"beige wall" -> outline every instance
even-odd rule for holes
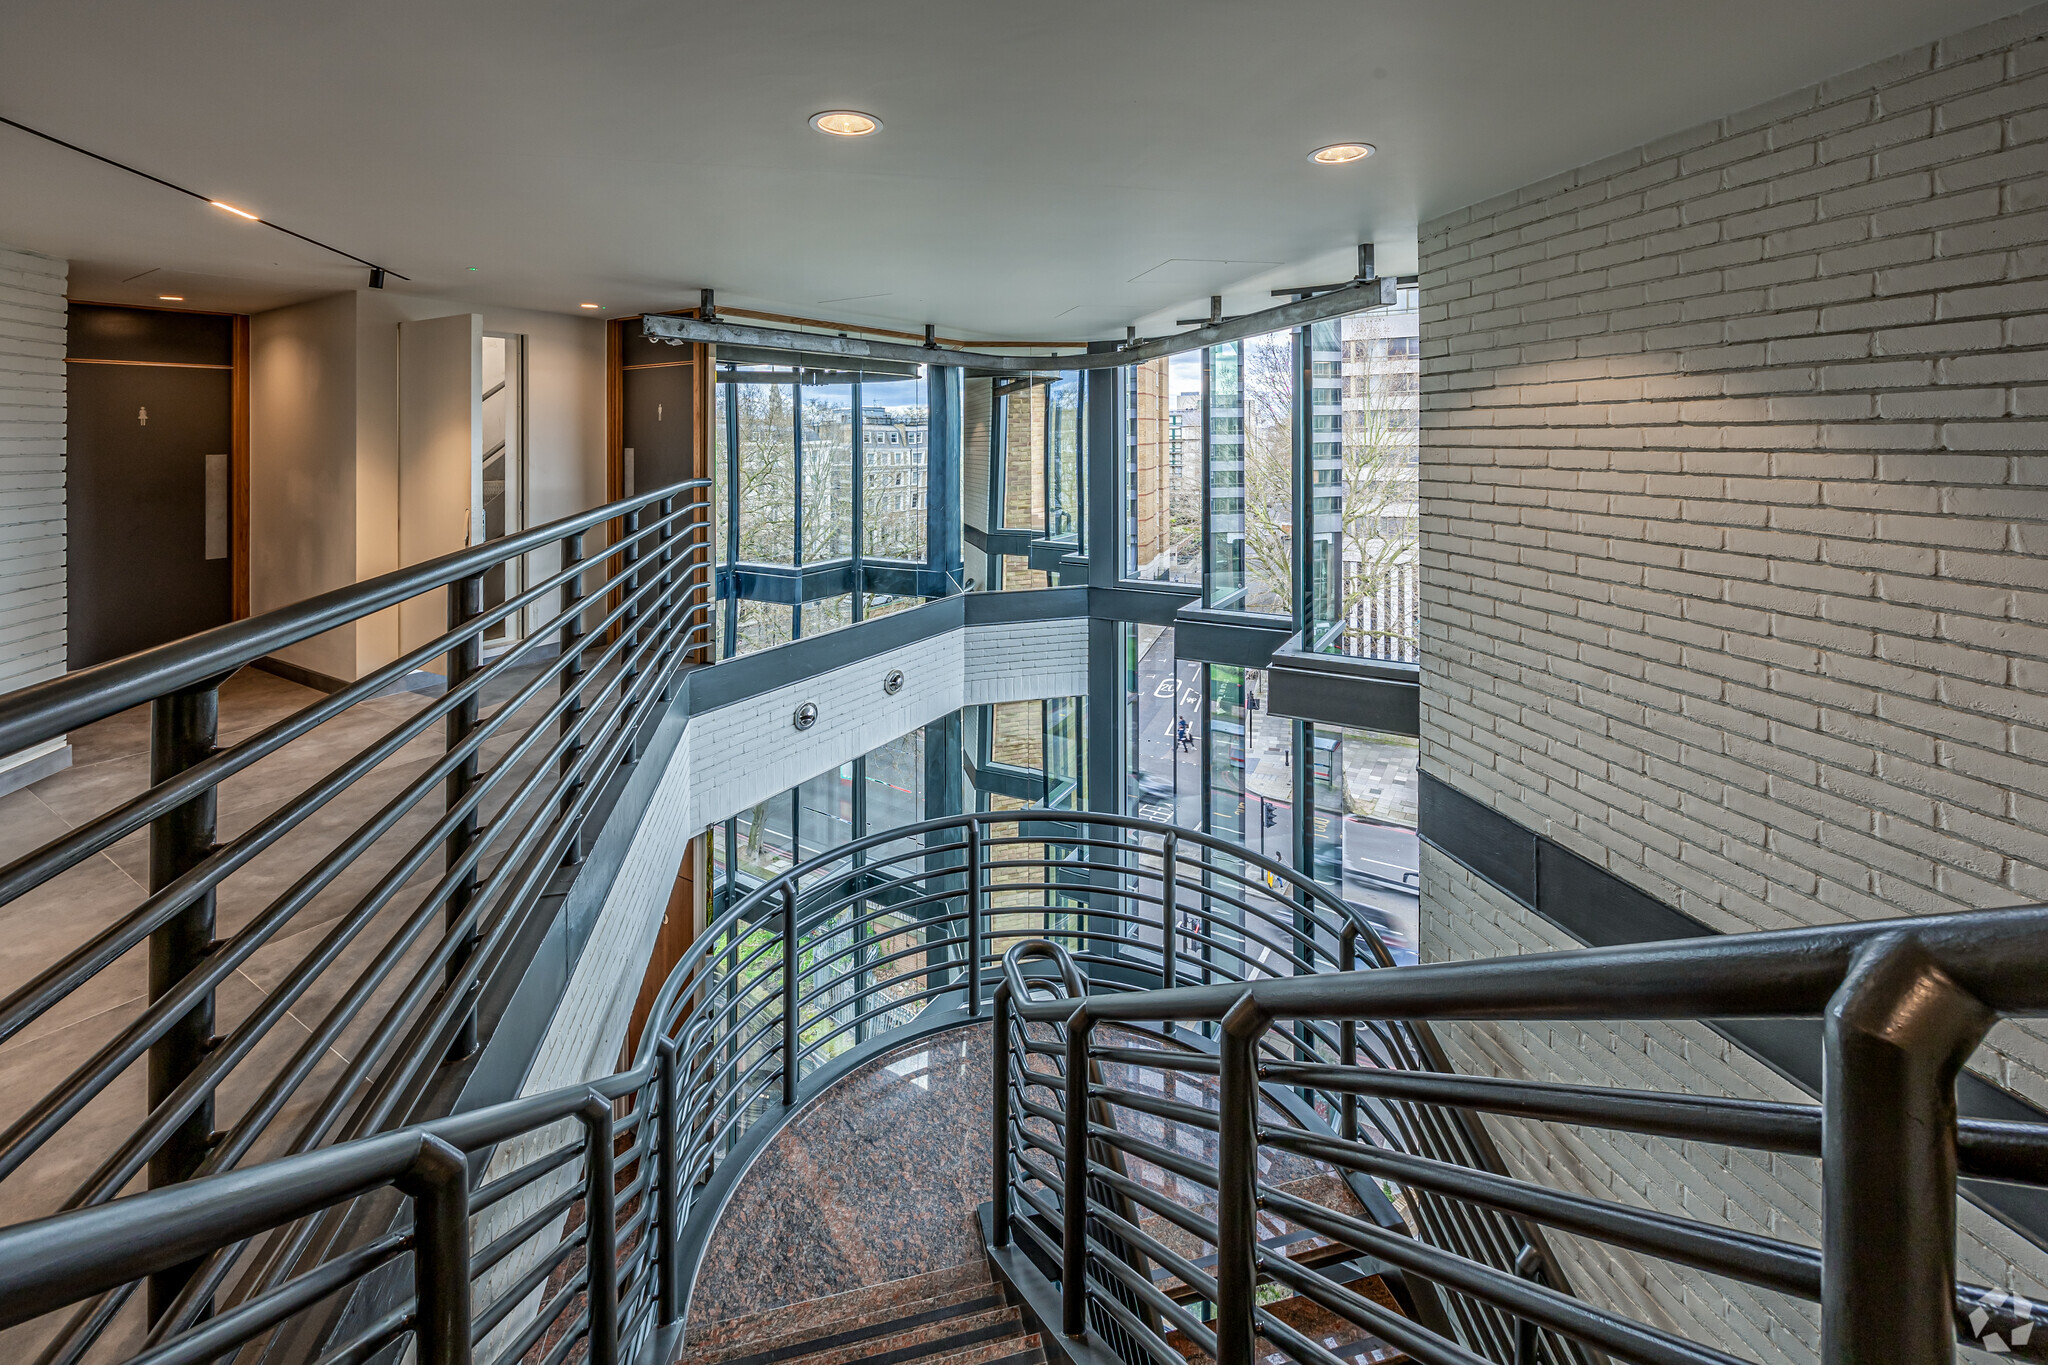
[[[355,295],[344,293],[253,316],[250,331],[250,609],[260,614],[357,581],[356,395],[358,370]],[[289,662],[336,677],[356,677],[357,627],[352,624],[279,652]]]
[[[258,315],[252,323],[251,486],[251,604],[259,611],[287,604],[314,592],[399,569],[398,326],[402,322],[472,311],[471,305],[389,291],[360,290]],[[483,331],[527,336],[527,522],[537,524],[600,504],[605,494],[605,340],[602,320],[483,306]],[[398,613],[393,609],[284,653],[292,662],[351,680],[399,656]],[[536,558],[536,573],[552,564],[552,555]]]

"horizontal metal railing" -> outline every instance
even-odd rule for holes
[[[706,481],[693,481],[615,503],[0,698],[0,753],[79,730],[149,704],[149,764],[57,836],[0,868],[0,910],[21,926],[59,906],[75,938],[0,997],[0,1062],[50,1061],[9,1086],[0,1114],[0,1214],[7,1222],[105,1205],[140,1181],[159,1188],[385,1131],[432,1111],[443,1062],[475,1051],[478,1001],[520,961],[547,888],[574,871],[589,820],[666,709],[678,672],[710,637]],[[426,595],[448,627],[358,680],[223,743],[220,687],[247,664]],[[245,1246],[240,1239],[150,1272],[145,1341],[159,1342],[210,1316],[222,1302],[259,1302],[338,1232],[331,1223]],[[81,1360],[107,1334],[138,1285],[124,1280],[36,1343],[43,1362]],[[147,892],[125,905],[107,890],[106,867],[147,830]],[[486,577],[510,586],[486,607]]]
[[[1128,990],[1178,981],[1259,979],[1271,971],[1327,970],[1347,954],[1386,958],[1367,928],[1324,905],[1305,917],[1273,890],[1285,870],[1209,838],[1115,817],[1026,811],[939,819],[875,835],[803,864],[751,890],[701,931],[658,995],[632,1067],[598,1083],[252,1164],[0,1230],[0,1328],[77,1304],[44,1354],[75,1356],[103,1341],[126,1296],[150,1276],[188,1267],[192,1279],[141,1337],[144,1360],[196,1360],[263,1339],[270,1359],[366,1360],[411,1332],[423,1360],[558,1361],[577,1348],[603,1363],[674,1341],[688,1296],[687,1271],[709,1234],[709,1182],[864,1047],[870,1052],[906,1030],[985,1018],[1006,947],[1052,933]],[[409,1234],[391,1192],[413,1190],[393,1165],[363,1186],[359,1153],[431,1139],[466,1158],[470,1234],[461,1244]],[[131,1245],[136,1228],[238,1199],[269,1212],[221,1220],[165,1246]],[[433,1336],[434,1304],[469,1302],[469,1330]],[[1138,1295],[1124,1311],[1142,1326],[1169,1321]],[[1141,1205],[1105,1186],[1103,1199],[1134,1224]],[[426,1031],[437,1047],[452,1034],[445,1010]],[[47,1256],[49,1248],[96,1246],[98,1252]],[[410,1262],[410,1287],[391,1280]]]
[[[1028,1029],[1058,1030],[1064,1063],[1061,1093],[1031,1110],[1046,1131],[1033,1135],[1001,1109],[996,1122],[998,1239],[1021,1234],[1058,1265],[1085,1269],[1060,1278],[1066,1333],[1086,1334],[1114,1290],[1100,1233],[1118,1220],[1089,1190],[1104,1174],[1094,1144],[1121,1142],[1074,1107],[1095,1100],[1147,1108],[1128,1088],[1070,1082],[1104,1057],[1210,1087],[1208,1106],[1148,1109],[1207,1139],[1205,1158],[1155,1149],[1145,1155],[1214,1195],[1198,1221],[1186,1206],[1158,1208],[1214,1248],[1213,1268],[1186,1282],[1206,1309],[1194,1344],[1222,1365],[1245,1365],[1266,1348],[1324,1365],[1329,1353],[1263,1307],[1262,1286],[1285,1288],[1427,1365],[1562,1357],[1563,1348],[1664,1365],[1735,1362],[1740,1357],[1570,1296],[1561,1281],[1534,1282],[1511,1239],[1490,1256],[1456,1245],[1416,1196],[1495,1215],[1510,1229],[1554,1229],[1819,1304],[1823,1360],[1948,1361],[1960,1340],[2039,1359],[2041,1310],[2014,1294],[1956,1282],[1956,1176],[2048,1184],[2048,1126],[1956,1120],[1955,1075],[1997,1017],[2048,1013],[2048,906],[1493,960],[1083,997],[1054,978],[1029,984],[1013,969],[1000,1006],[999,1105],[1016,1106],[1048,1079],[1025,1068]],[[1301,1025],[1398,1031],[1440,1020],[1683,1020],[1804,1015],[1825,1020],[1827,1086],[1817,1107],[1459,1076],[1444,1067],[1395,1068],[1372,1054],[1302,1060]],[[1415,1138],[1446,1114],[1493,1114],[1822,1157],[1823,1229],[1820,1248],[1516,1179],[1496,1164],[1449,1159]],[[1389,1310],[1259,1238],[1260,1218],[1285,1223],[1491,1312],[1491,1339],[1463,1315],[1454,1334]],[[1399,1188],[1421,1226],[1399,1229],[1281,1188],[1259,1172],[1281,1154]],[[1094,1038],[1100,1028],[1206,1022],[1216,1026],[1216,1055],[1104,1048]],[[1290,1089],[1343,1097],[1335,1134],[1271,1104]],[[1137,1340],[1138,1354],[1171,1365],[1176,1350],[1160,1336]],[[1360,1132],[1358,1104],[1380,1117]],[[1050,944],[1015,951],[1058,957]]]
[[[994,1019],[993,1231],[1059,1283],[1061,1330],[1131,1365],[1175,1365],[1193,1353],[1240,1365],[1267,1349],[1306,1365],[1336,1365],[1338,1349],[1288,1315],[1307,1302],[1421,1362],[1728,1361],[1734,1357],[1573,1296],[1545,1230],[1581,1236],[1823,1304],[1830,1359],[1933,1360],[1986,1292],[1953,1283],[1954,1172],[2033,1182],[2048,1174],[2048,1136],[2032,1125],[1956,1123],[1940,1100],[1967,1043],[1998,1013],[2040,1009],[2048,911],[2033,910],[1456,965],[1396,969],[1360,915],[1290,869],[1212,837],[1121,817],[1030,809],[944,818],[868,836],[748,888],[699,932],[659,994],[629,1067],[598,1082],[228,1170],[0,1231],[0,1328],[74,1304],[87,1324],[149,1276],[196,1264],[206,1300],[184,1299],[139,1340],[151,1365],[259,1349],[268,1360],[365,1361],[409,1338],[419,1360],[502,1364],[661,1359],[679,1343],[694,1267],[729,1183],[778,1124],[848,1067],[922,1031]],[[1831,1076],[1852,1077],[1815,1107],[1457,1076],[1429,1031],[1432,1019],[1730,1017],[1801,1012],[1830,1018]],[[1487,1140],[1484,1112],[1824,1156],[1831,1227],[1820,1249],[1514,1179]],[[2032,1318],[2006,1300],[1987,1319],[2037,1359]],[[1365,1294],[1343,1264],[1370,1255],[1397,1302]],[[1846,1297],[1880,1326],[1842,1328],[1830,1296]],[[1881,1252],[1892,1302],[1865,1299]],[[432,1183],[417,1162],[449,1169],[461,1155],[463,1180]],[[1872,1219],[1917,1219],[1873,1235]]]

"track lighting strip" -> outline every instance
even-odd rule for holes
[[[388,275],[403,280],[410,280],[406,276],[346,251],[258,216],[135,167],[95,152],[13,119],[0,116],[0,123],[216,207],[222,209],[349,260],[373,271],[373,287],[381,287],[382,276]]]

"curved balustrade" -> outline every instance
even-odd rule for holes
[[[131,1359],[209,1360],[261,1339],[270,1359],[367,1362],[407,1337],[423,1362],[665,1359],[681,1337],[691,1268],[730,1180],[769,1133],[853,1062],[922,1031],[991,1019],[998,1075],[991,1189],[996,1240],[1030,1256],[1060,1284],[1062,1329],[1131,1365],[1177,1365],[1184,1345],[1227,1365],[1249,1365],[1257,1340],[1305,1365],[1339,1359],[1268,1301],[1289,1290],[1426,1362],[1731,1359],[1573,1298],[1541,1238],[1548,1226],[1809,1298],[1825,1294],[1845,1256],[1589,1199],[1509,1178],[1474,1115],[1487,1110],[1810,1153],[1843,1141],[1839,1115],[1823,1110],[1459,1078],[1441,1061],[1428,1018],[1662,1017],[1824,1010],[1878,953],[1927,955],[1991,1012],[2043,1009],[2048,910],[1934,920],[1458,965],[1398,969],[1349,907],[1280,865],[1211,837],[1120,817],[1032,809],[934,820],[861,839],[752,888],[699,934],[660,992],[630,1067],[602,1080],[0,1229],[0,1328],[79,1303],[63,1349],[113,1342],[107,1305],[147,1275],[193,1265],[193,1285]],[[1963,1124],[1965,1172],[2048,1184],[2048,1140],[2032,1127]],[[1384,1266],[1398,1312],[1257,1233],[1261,1215]],[[1337,1173],[1349,1195],[1332,1200],[1259,1173],[1262,1159]],[[1873,1112],[1923,1114],[1927,1095],[1902,1089]],[[1926,1332],[1894,1313],[1885,1330]]]

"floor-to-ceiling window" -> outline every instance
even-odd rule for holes
[[[968,439],[977,444],[968,454],[967,496],[977,501],[966,510],[965,522],[978,530],[976,585],[993,591],[1049,587],[1059,581],[1054,560],[1081,553],[1086,547],[1087,462],[1084,415],[1090,379],[1083,372],[1052,370],[987,381],[986,409],[978,390],[968,401],[974,414]],[[1106,370],[1104,383],[1116,373]]]
[[[1312,775],[1312,858],[1316,880],[1336,890],[1371,921],[1397,962],[1415,962],[1418,930],[1419,850],[1416,832],[1419,792],[1417,740],[1411,737],[1318,725],[1309,728]]]
[[[956,445],[932,419],[932,370],[901,366],[902,373],[881,374],[729,362],[718,367],[712,468],[721,608],[719,630],[722,656],[745,654],[915,605],[943,587],[956,546],[932,546],[931,461],[958,458]]]
[[[1417,659],[1416,448],[1419,361],[1414,290],[1401,289],[1396,305],[1124,367],[1121,371],[1120,576],[1131,584],[1200,585],[1202,606],[1278,620],[1301,630],[1303,648],[1407,664]],[[1199,827],[1312,876],[1372,917],[1397,956],[1413,957],[1415,743],[1400,737],[1347,732],[1272,716],[1261,671],[1175,658],[1171,629],[1123,626],[1125,812]]]
[[[1311,587],[1304,639],[1312,650],[1411,663],[1417,658],[1418,566],[1417,442],[1419,342],[1413,291],[1403,291],[1401,308],[1348,316],[1306,329],[1311,361],[1312,484],[1307,511],[1312,530]]]
[[[1202,504],[1204,492],[1202,453],[1202,353],[1197,350],[1124,368],[1125,469],[1124,474],[1125,555],[1122,574],[1130,580],[1201,585]]]

